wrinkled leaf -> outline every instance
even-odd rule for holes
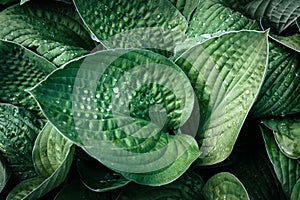
[[[104,166],[100,163],[97,161],[87,161],[80,159],[77,162],[77,168],[82,181],[85,185],[87,187],[91,190],[95,191],[96,192],[103,192],[115,189],[123,186],[130,182],[128,181],[130,180],[125,179],[122,175],[111,170]]]
[[[287,198],[291,198],[290,197],[292,193],[292,190],[297,181],[300,177],[300,165],[297,160],[294,160],[287,157],[281,152],[277,145],[273,136],[272,135],[272,131],[266,128],[262,127],[261,128],[261,129],[265,143],[267,152],[270,160],[273,165],[276,175],[282,186],[284,192]]]
[[[296,51],[299,53],[300,53],[300,34],[295,34],[293,35],[284,37],[284,36],[271,35],[272,38],[276,41],[283,45]],[[298,55],[299,57],[299,54]]]
[[[200,115],[199,130],[197,136],[201,154],[199,163],[203,165],[211,165],[222,161],[228,157],[231,152],[243,123],[254,101],[261,86],[263,80],[268,51],[267,36],[267,32],[245,31],[228,33],[216,38],[213,38],[201,44],[196,45],[183,54],[176,62],[187,74],[195,90],[198,100],[200,111]]]
[[[244,8],[245,12],[253,18],[255,19],[259,19],[266,18],[271,25],[271,26],[275,28],[278,33],[280,33],[293,24],[294,24],[297,19],[300,15],[300,2],[297,0],[256,0],[249,2]]]
[[[246,190],[243,185],[235,176],[230,173],[226,172],[222,172],[215,175],[208,180],[204,186],[203,191],[204,198],[207,200],[214,200],[231,199],[246,200],[250,200]]]
[[[34,169],[32,158],[32,151],[36,137],[43,126],[43,122],[35,118],[30,112],[23,108],[19,108],[12,105],[6,104],[0,104],[0,151],[5,159],[13,174],[21,180],[36,176],[36,173]]]
[[[10,103],[15,105],[24,107],[29,110],[41,117],[43,116],[35,101],[31,98],[29,94],[24,91],[25,89],[33,87],[35,85],[48,75],[52,71],[55,69],[55,66],[46,60],[32,52],[17,44],[0,40],[0,55],[1,53],[0,62],[0,78],[0,94],[1,92],[0,102],[5,103]]]
[[[61,65],[72,59],[80,56],[89,52],[94,46],[89,34],[82,25],[79,17],[72,5],[61,3],[44,2],[43,4],[35,4],[31,2],[28,2],[22,6],[16,5],[8,8],[0,13],[0,21],[2,28],[0,31],[0,38],[18,43],[33,51],[57,65]]]
[[[300,179],[298,179],[298,180],[294,187],[292,191],[291,198],[291,200],[299,200],[300,198]]]
[[[7,182],[10,177],[11,173],[9,169],[3,159],[0,156],[0,194],[1,192],[5,186]]]
[[[178,66],[164,57],[146,50],[128,49],[101,51],[73,62],[54,72],[44,81],[30,91],[38,102],[49,120],[58,128],[61,133],[84,149],[92,156],[108,167],[121,173],[128,178],[137,182],[144,184],[159,185],[168,183],[179,177],[198,156],[199,152],[196,141],[190,135],[182,134],[180,129],[189,118],[192,112],[194,104],[194,96],[193,89],[188,79]],[[182,84],[173,84],[178,81]],[[147,172],[147,176],[142,175]]]
[[[208,39],[214,36],[216,36],[228,31],[241,30],[243,29],[248,30],[260,30],[259,26],[255,20],[249,19],[240,13],[233,10],[224,4],[218,2],[218,1],[205,0],[200,2],[189,24],[187,31],[187,36],[194,38],[200,42]]]
[[[187,21],[188,20],[190,19],[191,15],[196,8],[200,1],[201,0],[168,0],[186,17]]]
[[[254,117],[263,117],[278,116],[295,113],[300,111],[300,103],[299,105],[300,97],[300,87],[299,83],[300,79],[300,60],[299,53],[289,50],[271,41],[269,44],[269,62],[265,79],[262,88],[256,101],[251,111],[251,115]]]
[[[67,152],[69,152],[72,145],[72,142],[65,138],[49,123],[47,123],[41,132],[36,139],[32,154],[35,168],[38,174],[42,177],[48,177],[52,175],[65,159]]]
[[[113,1],[105,0],[101,1],[93,0],[91,1],[73,0],[83,20],[91,31],[94,39],[99,42],[103,43],[107,48],[131,48],[135,47],[155,49],[159,49],[172,52],[175,44],[183,40],[184,34],[187,27],[187,22],[184,16],[167,0],[155,0],[143,1],[135,0],[125,1],[117,0]]]

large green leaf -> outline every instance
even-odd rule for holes
[[[264,73],[266,67],[268,50],[267,38],[268,32],[244,31],[239,32],[234,32],[225,34],[219,37],[213,38],[201,44],[196,45],[179,57],[176,62],[185,72],[188,76],[194,88],[198,99],[200,111],[200,116],[199,129],[197,139],[200,146],[200,164],[207,165],[214,164],[222,161],[228,157],[231,152],[239,132],[246,117],[255,99],[263,81]]]
[[[287,198],[291,198],[290,197],[292,193],[292,190],[300,176],[300,165],[297,160],[294,160],[287,157],[281,152],[276,143],[271,130],[267,129],[268,128],[261,127],[261,129],[265,143],[267,152],[270,160],[272,163],[274,167],[275,172],[282,186],[284,192]]]
[[[32,158],[32,151],[34,144],[36,138],[43,125],[42,121],[36,119],[30,112],[23,108],[19,108],[12,105],[6,104],[0,104],[0,151],[12,171],[20,180],[32,177],[37,175],[34,169]]]
[[[285,155],[291,158],[296,159],[300,157],[300,118],[298,117],[289,117],[287,118],[279,118],[267,120],[263,120],[263,122],[268,128],[272,129],[275,136],[276,142],[277,142],[280,149]]]
[[[39,135],[35,144],[33,158],[34,156],[35,166],[37,170],[42,176],[35,177],[24,181],[18,184],[7,196],[7,200],[17,200],[24,199],[28,200],[33,199],[37,199],[41,197],[61,184],[65,179],[69,171],[73,158],[74,148],[70,146],[73,144],[67,140],[56,131],[54,129],[48,122]],[[46,144],[51,144],[50,146],[45,148]],[[46,175],[53,171],[53,173],[48,176]],[[50,143],[57,143],[54,145]],[[41,157],[36,155],[42,155]]]
[[[123,186],[130,182],[129,181],[129,180],[124,178],[121,174],[115,172],[102,165],[102,164],[97,161],[88,161],[81,159],[80,158],[77,162],[77,168],[82,181],[88,188],[94,191],[99,192],[103,192],[118,188]]]
[[[292,191],[291,198],[291,200],[299,200],[300,198],[300,178],[295,185]]]
[[[36,99],[47,117],[60,131],[64,135],[87,151],[90,155],[109,167],[140,183],[156,185],[165,184],[172,181],[181,175],[199,155],[198,145],[192,136],[181,133],[181,128],[189,118],[194,106],[194,96],[193,89],[188,79],[178,66],[166,58],[150,51],[133,49],[120,49],[113,50],[101,51],[70,63],[64,67],[55,71],[42,82],[30,91]],[[152,179],[152,173],[162,175],[157,179]],[[148,176],[139,176],[146,172]]]
[[[35,168],[38,174],[42,177],[48,177],[52,175],[55,171],[63,162],[73,143],[59,134],[55,128],[49,123],[47,123],[41,132],[36,139],[32,154]]]
[[[269,62],[268,66],[265,80],[256,102],[255,103],[251,111],[251,115],[255,117],[262,117],[279,116],[299,112],[300,110],[300,103],[299,105],[300,97],[300,87],[299,83],[300,79],[300,60],[299,53],[287,49],[273,42],[270,42],[269,49],[270,49],[269,58]]]
[[[259,26],[255,20],[249,19],[240,13],[233,10],[226,5],[218,1],[205,0],[200,2],[190,22],[187,31],[187,35],[190,37],[194,37],[196,40],[201,41],[206,40],[214,36],[219,35],[223,33],[228,31],[239,30],[243,29],[248,30],[252,29],[259,30]]]
[[[245,12],[253,18],[258,19],[266,18],[272,27],[274,27],[278,33],[280,33],[293,24],[294,24],[298,17],[300,17],[300,2],[297,0],[256,0],[249,2],[244,8]]]
[[[200,1],[201,0],[168,0],[186,17],[187,20],[189,20],[193,12],[196,8],[198,5]]]
[[[285,46],[290,48],[298,52],[299,54],[300,52],[300,34],[294,34],[294,35],[283,37],[285,36],[281,36],[273,35],[271,36],[274,40],[280,43]]]
[[[0,13],[0,21],[1,25],[0,34],[0,38],[16,42],[30,49],[57,65],[61,65],[72,59],[87,53],[94,47],[90,34],[85,29],[83,25],[81,24],[80,19],[73,6],[62,3],[53,3],[48,1],[40,4],[29,2],[21,6],[17,5],[8,8]]]
[[[250,200],[246,190],[241,182],[233,175],[227,172],[222,172],[215,175],[208,180],[204,186],[203,191],[204,198],[207,200],[215,200],[230,199],[235,200],[233,199],[240,200]]]
[[[134,47],[160,49],[172,52],[175,44],[183,40],[184,34],[187,27],[187,22],[184,16],[167,0],[151,0],[147,1],[131,0],[127,1],[117,0],[113,1],[107,0],[100,1],[94,0],[87,1],[81,0],[73,0],[83,20],[94,35],[94,39],[104,44],[109,48],[126,47]]]
[[[5,186],[7,182],[10,177],[11,173],[9,169],[3,159],[0,156],[0,194],[1,192]]]
[[[17,44],[0,40],[0,55],[1,53],[0,62],[0,78],[0,91],[1,95],[0,98],[0,102],[5,103],[10,103],[18,106],[22,106],[36,114],[42,116],[41,112],[36,103],[30,96],[30,95],[23,90],[33,87],[35,85],[48,75],[51,71],[55,69],[55,66],[46,60],[32,52]]]

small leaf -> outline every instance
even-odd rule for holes
[[[200,2],[190,22],[188,27],[187,32],[188,37],[193,37],[200,42],[204,41],[212,37],[217,36],[223,33],[229,31],[240,30],[244,29],[247,30],[260,30],[259,26],[255,20],[249,19],[240,13],[233,10],[227,6],[217,1],[205,0]]]
[[[5,186],[10,177],[11,173],[9,169],[3,159],[0,156],[0,194],[1,192]]]
[[[228,157],[231,152],[240,130],[247,115],[258,93],[262,83],[265,71],[267,60],[268,49],[266,32],[245,31],[235,32],[225,34],[219,37],[213,38],[203,43],[196,45],[191,48],[178,58],[176,62],[185,72],[188,76],[195,90],[199,105],[200,115],[199,130],[196,138],[200,147],[200,157],[199,164],[206,165],[214,164],[222,161]]]
[[[167,0],[153,0],[145,1],[133,0],[125,1],[117,0],[113,1],[105,0],[102,1],[92,0],[93,1],[73,0],[83,20],[90,30],[91,30],[93,38],[97,41],[102,43],[109,48],[148,48],[159,49],[173,52],[172,51],[176,43],[183,40],[184,33],[187,27],[187,22],[184,16]]]
[[[269,62],[265,79],[256,102],[252,108],[251,112],[251,116],[256,117],[264,117],[279,116],[296,113],[300,111],[300,104],[298,103],[300,100],[300,87],[299,83],[300,79],[300,60],[299,53],[293,51],[285,48],[273,42],[269,42],[269,49],[270,50],[269,57]]]
[[[270,160],[273,165],[276,174],[282,186],[284,192],[287,198],[291,198],[290,197],[292,193],[292,190],[300,176],[300,165],[297,160],[294,160],[287,157],[281,152],[276,143],[271,131],[267,128],[261,127],[261,129],[265,143],[266,149]]]
[[[250,2],[246,5],[244,9],[246,13],[255,19],[260,19],[265,18],[268,20],[272,27],[274,27],[278,33],[280,33],[286,29],[293,24],[294,24],[297,19],[300,15],[300,5],[298,0],[292,0],[288,1],[284,0],[255,0]]]
[[[130,182],[129,180],[125,179],[122,175],[111,170],[107,168],[97,161],[89,161],[81,160],[81,159],[77,161],[77,168],[82,181],[85,185],[87,187],[91,190],[97,192],[103,192],[115,189],[123,186]]]
[[[0,86],[1,84],[0,91],[1,95],[0,102],[4,103],[8,103],[24,107],[38,116],[42,118],[43,116],[35,101],[24,90],[32,87],[38,83],[44,78],[52,71],[55,69],[55,66],[46,60],[32,52],[17,44],[10,42],[0,40],[0,55],[1,53],[0,63],[1,67],[0,72]]]
[[[241,182],[233,175],[227,172],[222,172],[217,174],[210,178],[204,186],[203,191],[204,198],[207,200],[214,200],[229,199],[250,200],[246,190]]]
[[[168,0],[186,17],[187,20],[189,20],[193,12],[196,8],[200,1],[201,0]]]
[[[300,179],[299,179],[296,184],[295,184],[293,189],[292,192],[291,196],[291,200],[299,200],[300,198]]]
[[[89,34],[82,25],[79,17],[72,5],[69,5],[62,3],[48,1],[42,4],[37,4],[29,2],[21,6],[17,5],[8,8],[0,13],[0,22],[3,28],[0,31],[0,38],[18,43],[40,55],[50,61],[59,66],[73,59],[89,52],[94,46]]]
[[[23,108],[19,108],[12,105],[6,104],[0,104],[0,151],[5,159],[13,174],[22,180],[35,176],[37,176],[33,165],[32,156],[32,150],[34,145],[34,141],[36,138],[43,125],[42,121],[35,118],[30,112]]]
[[[66,156],[66,152],[70,151],[70,147],[71,147],[73,143],[64,137],[48,122],[40,133],[36,139],[32,154],[35,168],[38,174],[42,177],[48,177],[52,175],[63,162]]]
[[[285,36],[285,37],[283,36],[271,35],[271,38],[283,45],[289,48],[298,52],[299,54],[300,52],[300,34],[296,34],[289,36]]]

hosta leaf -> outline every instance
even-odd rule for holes
[[[55,66],[39,56],[32,52],[17,44],[0,40],[0,55],[1,53],[0,62],[0,78],[0,94],[1,92],[0,102],[5,103],[10,103],[15,105],[24,107],[27,109],[40,116],[42,116],[38,107],[35,101],[31,98],[29,94],[24,91],[25,89],[33,87],[35,85],[48,75],[51,71],[55,69]]]
[[[284,192],[287,198],[290,198],[292,191],[293,188],[297,181],[300,177],[300,165],[297,160],[294,160],[287,157],[281,152],[276,143],[271,131],[263,127],[261,127],[261,129],[265,143],[267,152],[270,160],[272,163],[274,167],[275,172],[282,186]]]
[[[131,183],[124,187],[118,199],[121,200],[128,200],[132,199],[141,200],[149,200],[172,199],[181,199],[190,200],[199,199],[202,197],[201,190],[204,184],[201,178],[197,175],[190,171],[185,172],[179,179],[167,185],[156,187],[144,186]]]
[[[187,26],[187,22],[184,16],[167,0],[153,0],[145,1],[133,0],[125,1],[117,0],[113,1],[105,0],[101,1],[93,0],[91,1],[73,0],[83,20],[94,35],[94,39],[104,44],[110,48],[115,48],[119,47],[123,48],[134,47],[151,48],[172,51],[176,43],[182,41]]]
[[[4,5],[12,3],[19,1],[17,0],[0,0],[0,5]]]
[[[189,118],[194,106],[194,96],[193,89],[188,79],[179,67],[165,57],[147,50],[127,49],[101,51],[70,63],[64,67],[55,71],[44,81],[30,91],[37,100],[50,122],[56,126],[62,134],[83,148],[92,156],[108,167],[126,175],[133,173],[130,179],[146,184],[150,182],[154,185],[165,184],[180,176],[199,155],[197,143],[191,136],[181,133],[181,128]],[[152,173],[161,174],[160,179],[151,179]],[[149,174],[140,180],[138,175],[145,173]],[[174,171],[168,171],[164,172],[165,168],[170,168]]]
[[[300,198],[300,178],[295,185],[292,191],[291,198],[291,200],[299,200]]]
[[[218,1],[205,0],[200,2],[189,24],[187,31],[187,35],[190,37],[195,37],[197,41],[202,41],[212,37],[216,35],[219,35],[224,32],[244,29],[248,30],[252,29],[259,30],[259,26],[255,20],[250,20],[240,13],[233,10],[224,4],[218,2]]]
[[[60,134],[57,131],[50,123],[47,123],[36,139],[32,154],[35,168],[38,174],[43,177],[47,177],[51,176],[64,160],[68,151],[69,151],[72,144],[72,142],[65,138]]]
[[[55,164],[51,164],[57,167],[53,173],[49,177],[45,177],[39,176],[34,178],[28,179],[18,184],[8,195],[7,200],[14,200],[27,199],[25,200],[37,199],[41,197],[53,189],[61,184],[65,179],[69,171],[73,158],[74,148],[69,146],[68,144],[69,148],[65,150],[64,146],[58,148],[57,151],[62,153],[57,157],[62,157],[65,159],[61,160],[57,159]],[[41,133],[43,135],[47,135],[50,133],[44,129]],[[47,123],[46,127],[50,125]]]
[[[255,0],[250,2],[244,7],[245,12],[253,18],[258,19],[266,18],[268,20],[272,27],[274,27],[279,34],[291,25],[294,24],[297,19],[300,15],[300,2],[297,0],[288,0],[290,1],[282,0]]]
[[[16,42],[30,49],[57,65],[61,65],[72,59],[80,56],[89,52],[94,46],[89,34],[82,25],[79,17],[72,5],[61,3],[44,2],[43,4],[35,4],[31,2],[28,2],[22,6],[16,5],[8,8],[0,13],[0,21],[2,28],[0,31],[0,38]]]
[[[34,168],[31,154],[34,145],[34,141],[36,138],[43,125],[42,121],[38,120],[28,111],[23,108],[19,108],[12,105],[6,104],[0,104],[0,151],[5,159],[13,174],[17,176],[20,180],[32,177],[36,175]]]
[[[264,75],[268,51],[267,36],[267,32],[245,31],[224,34],[219,37],[213,38],[201,44],[196,45],[180,56],[176,62],[185,71],[194,87],[199,102],[200,114],[199,129],[197,139],[200,146],[200,164],[207,165],[214,164],[222,161],[228,157],[231,152],[242,125],[254,101],[261,86]]]
[[[208,180],[204,186],[203,191],[204,198],[207,200],[212,200],[231,199],[244,200],[248,200],[250,199],[248,195],[246,190],[241,182],[233,175],[227,172],[222,172],[215,175]]]
[[[113,171],[107,168],[97,161],[86,161],[81,159],[77,161],[77,168],[82,181],[88,188],[94,191],[99,192],[103,192],[121,187],[129,183],[129,180],[125,178],[120,174]]]
[[[280,46],[276,43],[270,42],[269,52],[269,62],[266,75],[263,86],[255,103],[250,114],[255,117],[260,117],[279,116],[299,112],[300,110],[300,103],[299,105],[300,97],[300,87],[299,83],[300,79],[300,64],[299,53],[289,50]]]
[[[274,35],[270,36],[276,41],[287,47],[292,49],[298,52],[299,54],[300,52],[300,34],[294,34],[294,35],[283,37],[285,36],[280,36]]]
[[[3,159],[0,156],[0,194],[1,192],[5,186],[7,182],[10,177],[11,173],[9,169]]]
[[[186,17],[187,20],[189,20],[193,12],[196,8],[200,1],[201,0],[168,0]]]
[[[300,118],[298,117],[294,118],[290,117],[288,118],[279,118],[268,120],[263,120],[263,123],[269,128],[274,131],[273,132],[277,143],[280,149],[285,155],[291,158],[296,159],[300,157]]]

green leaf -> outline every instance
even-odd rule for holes
[[[245,31],[235,32],[225,34],[219,37],[213,38],[201,44],[195,45],[178,58],[176,62],[185,72],[188,76],[195,90],[199,105],[200,113],[199,131],[196,138],[199,144],[201,153],[199,164],[206,165],[214,164],[222,161],[228,157],[231,152],[240,130],[247,115],[258,93],[262,83],[265,71],[268,51],[267,32]]]
[[[214,200],[229,199],[250,200],[246,190],[241,182],[233,175],[227,172],[222,172],[217,174],[210,178],[204,186],[203,191],[204,198],[207,200]]]
[[[0,0],[0,5],[4,5],[13,3],[19,1],[17,0]]]
[[[298,0],[288,0],[290,1],[282,0],[256,0],[249,2],[244,8],[245,12],[253,18],[256,19],[260,19],[264,18],[267,19],[271,26],[275,28],[278,33],[280,33],[286,29],[293,24],[294,24],[297,19],[300,15],[300,5]]]
[[[291,200],[299,200],[300,198],[300,178],[295,185],[292,191],[291,198]]]
[[[5,159],[13,174],[21,180],[36,176],[36,173],[34,169],[32,158],[32,150],[34,145],[34,141],[36,138],[43,125],[42,121],[35,118],[30,112],[23,108],[19,108],[12,105],[6,104],[0,104],[0,151]]]
[[[32,52],[17,44],[0,40],[0,55],[1,53],[0,63],[1,67],[0,72],[0,86],[1,84],[0,91],[1,95],[0,102],[4,103],[8,103],[24,107],[35,114],[41,117],[43,116],[35,101],[31,98],[29,94],[24,91],[25,89],[33,87],[35,85],[48,75],[49,73],[55,69],[55,66],[46,60]]]
[[[283,45],[296,51],[299,53],[300,53],[300,34],[296,34],[289,36],[278,36],[274,34],[275,35],[271,35],[271,38]]]
[[[262,88],[256,101],[251,111],[251,116],[256,117],[261,117],[280,116],[295,113],[300,111],[300,104],[298,103],[300,100],[300,87],[299,83],[300,79],[300,64],[299,53],[294,52],[279,45],[273,42],[269,42],[269,62],[265,79]]]
[[[189,200],[200,199],[202,196],[201,191],[204,184],[201,178],[197,175],[190,171],[185,172],[179,179],[169,184],[163,186],[157,187],[144,186],[131,183],[124,187],[118,199],[121,200],[128,200],[132,199],[139,200],[149,200],[172,199],[182,199]]]
[[[37,199],[41,197],[61,184],[65,179],[69,171],[73,158],[74,148],[72,147],[70,142],[65,141],[62,146],[56,145],[56,149],[47,149],[47,153],[49,152],[57,151],[55,160],[53,162],[55,163],[37,165],[42,162],[36,160],[39,158],[34,157],[37,163],[36,165],[39,173],[44,173],[41,175],[46,175],[49,171],[56,170],[48,177],[44,177],[40,176],[30,179],[28,179],[18,184],[7,196],[7,200],[17,200],[24,199],[28,200],[33,199]],[[35,151],[44,151],[43,145],[44,137],[48,136],[48,140],[51,140],[54,135],[55,139],[54,142],[60,142],[65,139],[55,131],[49,131],[49,125],[51,129],[51,125],[48,123],[40,134],[38,141],[35,145]],[[43,157],[46,161],[48,159],[50,160],[52,156],[46,157],[44,154]],[[43,169],[44,171],[41,170],[42,165],[51,168],[49,169]],[[41,154],[45,152],[40,152]],[[57,166],[55,170],[54,167]]]
[[[167,0],[151,0],[147,1],[131,0],[127,1],[117,0],[113,1],[105,0],[101,1],[93,0],[91,1],[73,0],[83,20],[93,34],[93,39],[102,43],[109,48],[145,48],[166,50],[171,52],[175,46],[176,43],[183,41],[185,31],[187,27],[187,22],[184,16]]]
[[[298,117],[294,118],[290,117],[286,118],[278,118],[266,120],[263,120],[263,122],[266,126],[272,130],[273,130],[274,135],[279,147],[283,154],[293,159],[296,159],[300,157],[300,118]]]
[[[205,0],[200,2],[190,22],[188,27],[187,32],[188,37],[194,38],[200,42],[208,39],[214,36],[216,36],[228,31],[241,30],[243,29],[248,30],[254,29],[259,31],[259,26],[255,20],[251,20],[246,17],[240,13],[233,10],[224,4],[218,2],[218,1]]]
[[[80,19],[73,6],[61,3],[46,2],[42,4],[35,4],[31,2],[28,2],[22,6],[16,5],[8,8],[0,13],[0,22],[3,28],[0,31],[0,38],[15,42],[20,44],[31,50],[57,65],[62,65],[68,61],[87,53],[94,47],[92,40],[89,33],[85,29],[81,23]]]
[[[196,8],[200,1],[201,0],[168,0],[186,17],[187,20],[189,20],[193,12]]]
[[[0,156],[0,194],[1,192],[5,186],[10,177],[11,173],[9,169],[3,159]]]
[[[97,161],[87,161],[80,159],[77,162],[77,168],[82,181],[85,185],[87,187],[91,190],[95,191],[96,192],[103,192],[115,189],[123,186],[130,182],[129,180],[125,179],[122,175],[111,170],[107,168]]]
[[[277,145],[273,136],[272,135],[272,131],[263,127],[261,127],[261,129],[265,143],[266,149],[270,160],[274,167],[275,172],[282,186],[284,192],[287,198],[290,198],[292,191],[293,188],[297,181],[300,177],[300,165],[297,160],[294,160],[287,157],[281,152]]]
[[[42,177],[47,177],[51,176],[63,162],[73,143],[64,137],[48,122],[40,133],[36,139],[32,154],[35,168],[38,174]]]
[[[159,185],[168,183],[180,176],[199,155],[197,143],[192,136],[181,133],[181,127],[188,121],[194,106],[194,96],[193,89],[188,79],[181,69],[165,57],[147,50],[129,49],[117,49],[98,52],[69,63],[62,68],[55,71],[42,82],[30,91],[36,99],[50,122],[64,135],[106,166],[127,176],[132,173],[131,179],[144,184]],[[142,173],[147,173],[147,178],[139,178]],[[151,179],[157,173],[161,175],[158,179]],[[166,167],[171,169],[164,172]],[[181,84],[172,84],[178,81]]]

